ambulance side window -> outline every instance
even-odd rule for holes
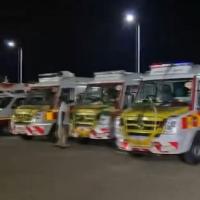
[[[19,106],[23,105],[25,100],[25,98],[20,98],[16,99],[12,106],[12,109],[14,109],[18,107]]]
[[[127,86],[125,93],[124,106],[124,108],[129,108],[131,107],[133,103],[137,92],[138,86]]]

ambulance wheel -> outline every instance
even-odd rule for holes
[[[88,144],[89,142],[89,138],[78,138],[78,142],[81,144]]]
[[[128,152],[131,157],[139,158],[144,156],[144,154],[135,152],[134,151],[130,151]]]
[[[194,139],[192,144],[190,150],[182,155],[181,156],[182,160],[187,163],[190,164],[194,165],[199,163],[200,161],[200,134],[197,134]]]
[[[32,140],[33,138],[33,136],[24,135],[20,135],[20,137],[24,140]]]
[[[7,126],[3,127],[0,131],[1,131],[3,136],[12,136],[12,134],[10,132],[9,128]]]
[[[117,142],[113,139],[109,139],[107,140],[106,141],[106,145],[109,147],[113,148],[117,148],[116,143]]]

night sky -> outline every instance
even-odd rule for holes
[[[56,3],[44,3],[30,2],[21,4],[18,2],[5,4],[0,6],[0,63],[1,75],[8,75],[11,81],[16,81],[17,75],[17,49],[6,49],[4,42],[5,39],[14,39],[24,48],[24,81],[30,81],[36,79],[38,73],[56,72],[62,70],[69,70],[80,76],[92,76],[94,71],[123,69],[129,71],[135,71],[135,25],[127,27],[123,20],[123,16],[126,11],[133,11],[137,13],[138,19],[141,25],[141,39],[142,47],[141,52],[142,72],[146,71],[151,63],[186,61],[191,61],[195,63],[200,63],[200,3],[196,0],[185,1],[177,0],[84,0],[66,0],[61,1],[57,0]]]

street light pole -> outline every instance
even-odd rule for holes
[[[136,57],[135,55],[136,61],[136,72],[139,73],[141,72],[141,66],[140,68],[141,62],[140,64],[141,50],[141,30],[140,25],[137,21],[136,16],[130,13],[127,13],[125,17],[125,20],[127,24],[131,24],[136,23],[136,51],[135,49],[136,53]]]
[[[18,46],[20,47],[17,47],[18,51],[18,82],[22,83],[23,81],[23,51],[22,47]],[[9,40],[11,41],[6,41],[6,45],[10,48],[15,48],[17,46],[15,41]]]
[[[141,43],[140,42],[141,38],[141,34],[140,25],[141,24],[137,23],[137,28],[136,26],[137,32],[136,34],[137,38],[136,37],[137,44],[137,48],[135,49],[137,49],[136,54],[137,56],[136,55],[137,65],[137,73],[140,73],[141,69],[140,68],[140,63],[141,49]]]
[[[23,81],[23,51],[22,47],[19,47],[19,82],[22,83]]]

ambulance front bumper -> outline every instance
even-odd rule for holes
[[[72,133],[72,137],[79,138],[88,138],[98,140],[105,140],[112,139],[113,137],[109,128],[101,128],[85,127],[76,127],[73,131]]]
[[[162,134],[160,137],[155,139],[152,143],[150,150],[150,152],[157,154],[178,154],[182,153],[180,148],[181,140],[180,136],[177,134],[172,135]]]
[[[51,123],[38,123],[22,124],[16,124],[11,122],[11,133],[14,135],[21,135],[38,136],[43,136],[48,135],[51,129],[53,124]]]
[[[155,154],[179,154],[184,153],[180,150],[181,138],[177,135],[165,135],[164,134],[159,137],[159,138],[154,139],[149,146],[137,145],[132,144],[134,143],[128,142],[131,140],[123,138],[117,139],[116,143],[118,148],[125,151],[145,152],[149,152]],[[141,142],[142,144],[142,141]]]

